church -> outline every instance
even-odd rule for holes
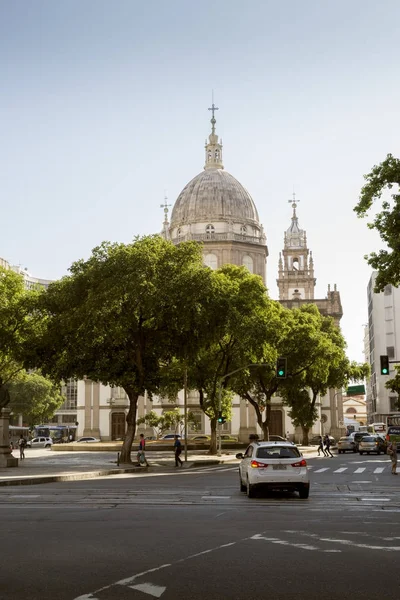
[[[202,243],[204,264],[213,269],[217,269],[225,264],[244,265],[250,272],[259,275],[266,284],[266,275],[268,250],[265,232],[259,218],[256,206],[249,192],[229,173],[224,169],[222,141],[216,133],[215,105],[212,104],[211,132],[205,145],[205,168],[187,184],[179,195],[172,209],[170,220],[167,201],[164,205],[164,221],[161,235],[175,244],[190,240]],[[296,210],[297,206],[294,195],[292,206],[293,212],[290,225],[284,234],[282,251],[279,256],[278,277],[279,300],[286,308],[296,308],[305,303],[314,303],[323,315],[330,315],[338,326],[343,313],[339,293],[334,284],[332,291],[329,285],[326,297],[319,299],[314,297],[316,282],[312,252],[308,248],[306,232],[300,228]],[[77,409],[78,435],[99,437],[104,441],[122,439],[125,432],[125,417],[128,410],[128,400],[123,389],[104,385],[88,380],[77,382]],[[337,438],[344,430],[342,390],[329,390],[328,394],[320,399],[318,405],[319,417],[313,428],[313,434],[328,433]],[[232,421],[223,425],[223,431],[246,441],[250,433],[260,433],[254,409],[247,401],[236,396],[233,401]],[[298,442],[301,438],[301,432],[295,430],[279,397],[273,397],[270,433],[285,436],[289,431],[290,437]],[[200,409],[197,391],[188,391],[188,408],[195,417],[195,426],[188,432],[210,434],[210,422]],[[175,407],[165,399],[155,398],[151,401],[144,395],[138,402],[138,418],[153,410],[159,414]],[[137,432],[152,435],[152,431],[141,425]],[[176,406],[183,407],[183,391],[179,396]]]

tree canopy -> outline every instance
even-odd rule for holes
[[[35,330],[40,324],[40,319],[34,308],[34,303],[39,293],[34,290],[30,291],[26,290],[22,276],[13,271],[0,267],[0,409],[10,403],[9,386],[23,369],[23,346],[28,343]]]
[[[365,217],[375,202],[383,198],[380,209],[368,227],[377,231],[388,249],[381,249],[378,253],[374,252],[365,257],[369,265],[378,272],[375,284],[375,292],[383,291],[386,284],[391,284],[397,287],[400,283],[400,195],[399,191],[400,183],[400,160],[389,153],[385,160],[372,168],[371,172],[364,176],[367,182],[362,189],[359,201],[354,209],[359,217]],[[388,199],[387,191],[393,191]]]
[[[130,401],[127,417],[127,430],[121,454],[121,462],[131,462],[130,453],[136,426],[137,399],[146,389],[150,398],[159,391],[162,371],[174,357],[182,355],[190,338],[191,352],[195,349],[197,335],[203,335],[203,330],[199,330],[199,323],[204,324],[202,315],[210,290],[210,270],[203,267],[201,249],[197,243],[187,242],[176,246],[157,235],[137,239],[131,244],[105,243],[94,249],[89,259],[76,262],[70,268],[70,275],[50,285],[46,293],[41,296],[37,308],[45,322],[45,328],[37,337],[28,362],[40,367],[43,373],[56,379],[83,378],[123,387]]]
[[[61,394],[59,385],[44,377],[38,372],[29,373],[22,371],[18,375],[10,384],[10,407],[13,412],[17,414],[22,414],[24,418],[24,422],[30,426],[48,422],[65,399]]]

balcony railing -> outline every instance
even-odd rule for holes
[[[200,234],[188,233],[184,235],[179,236],[172,239],[172,243],[178,243],[186,241],[195,241],[199,242],[210,241],[231,241],[254,244],[261,245],[265,244],[265,236],[252,236],[234,233],[232,232],[224,232],[220,233],[206,234],[208,233]]]

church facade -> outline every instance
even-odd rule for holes
[[[164,219],[162,235],[176,244],[190,240],[202,243],[204,264],[215,270],[225,264],[244,265],[252,273],[259,275],[265,284],[268,252],[265,232],[259,218],[256,206],[248,191],[230,174],[223,167],[223,147],[215,129],[216,122],[215,115],[216,107],[212,104],[211,132],[205,145],[205,163],[203,171],[197,175],[185,186],[174,204],[169,222],[168,215],[168,204],[164,205]],[[313,257],[307,246],[306,232],[300,229],[296,212],[297,204],[293,201],[293,213],[291,225],[284,235],[284,247],[279,257],[278,276],[279,301],[288,308],[298,307],[303,303],[315,303],[322,314],[332,316],[338,325],[343,314],[339,294],[335,285],[333,291],[329,288],[325,298],[318,299],[314,298],[315,284]],[[128,400],[123,390],[86,380],[78,382],[77,406],[78,435],[92,435],[105,440],[117,440],[124,436]],[[314,433],[329,433],[336,438],[343,430],[343,405],[340,391],[331,390],[318,404],[319,419],[314,426]],[[233,402],[232,421],[223,425],[224,432],[233,434],[246,442],[250,433],[260,433],[253,407],[245,400],[235,396]],[[295,431],[280,398],[274,396],[270,433],[285,436],[288,431],[293,439],[300,440],[301,432]],[[200,409],[197,391],[188,391],[188,408],[194,415],[196,420],[195,433],[211,433],[208,419]],[[153,410],[158,413],[175,408],[166,400],[154,397],[151,402],[146,396],[139,399],[138,418]],[[137,432],[152,435],[151,431],[140,425]],[[177,406],[183,407],[183,392],[178,395]]]

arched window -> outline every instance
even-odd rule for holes
[[[357,410],[353,407],[348,407],[346,411],[347,414],[356,414],[357,412]]]
[[[220,160],[220,153],[218,149],[216,149],[215,152],[215,160],[218,161]]]
[[[292,266],[293,270],[299,271],[299,259],[296,257],[294,257],[293,260],[293,264]]]
[[[242,264],[248,269],[250,273],[253,273],[253,260],[249,255],[245,255],[243,258],[243,260]]]
[[[214,236],[215,232],[215,228],[212,224],[208,224],[206,227],[206,232],[207,238],[210,238]]]
[[[244,225],[242,225],[240,229],[240,231],[242,235],[246,235],[247,233],[247,227]]]
[[[218,269],[218,259],[216,255],[214,254],[209,253],[204,256],[204,265],[214,270]]]
[[[178,228],[177,233],[178,240],[180,237],[181,239],[182,233],[182,232],[181,228]]]

